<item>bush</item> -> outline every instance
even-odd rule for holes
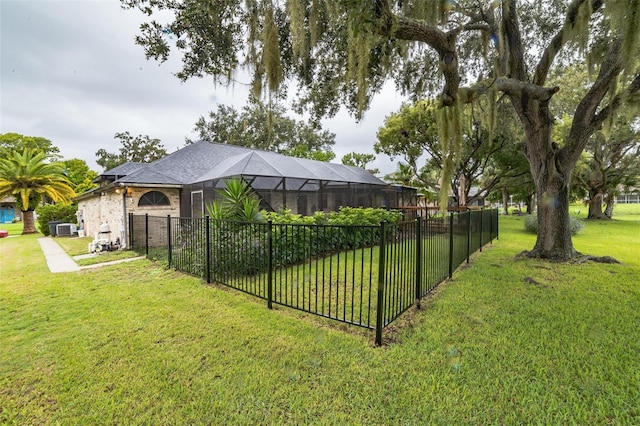
[[[537,216],[536,213],[526,216],[524,223],[525,230],[530,233],[537,234],[538,230],[538,223]],[[575,216],[570,216],[570,226],[572,235],[577,235],[585,226],[583,221],[574,217]]]
[[[47,204],[46,205],[37,207],[35,211],[37,215],[37,223],[39,230],[44,236],[50,236],[49,221],[60,221],[66,223],[71,223],[75,224],[77,221],[76,211],[77,213],[77,205]]]
[[[378,227],[383,220],[391,224],[398,223],[402,218],[402,213],[378,208],[362,208],[342,207],[340,211],[327,213],[318,212],[312,216],[304,216],[291,214],[290,210],[274,213],[264,213],[267,220],[272,220],[274,225],[273,244],[274,249],[273,258],[274,265],[279,266],[294,264],[310,257],[325,255],[343,250],[366,247],[379,244],[379,236]],[[390,226],[387,231],[394,232]]]
[[[325,213],[319,212],[311,216],[292,214],[290,210],[279,212],[261,212],[265,219],[273,221],[273,246],[272,261],[274,266],[279,267],[298,263],[314,256],[322,256],[344,250],[371,246],[379,243],[379,225],[382,220],[394,225],[402,219],[402,213],[372,208],[352,208],[344,207],[338,212]],[[267,224],[263,223],[253,223],[218,220],[211,225],[216,241],[212,256],[212,266],[214,273],[222,276],[239,275],[251,275],[267,270],[268,264]],[[393,231],[392,227],[388,227],[389,232]]]

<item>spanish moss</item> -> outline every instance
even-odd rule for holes
[[[442,213],[446,212],[453,174],[461,152],[462,144],[461,109],[460,104],[457,100],[452,106],[439,108],[436,115],[438,124],[439,138],[441,142],[443,158],[441,181],[439,197],[439,202]]]

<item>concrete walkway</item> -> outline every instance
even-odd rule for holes
[[[73,260],[51,237],[45,237],[37,239],[45,256],[49,268],[52,273],[65,272],[70,272],[79,271],[80,267]]]
[[[144,256],[130,258],[106,262],[79,267],[76,263],[51,237],[43,237],[37,239],[45,256],[49,268],[52,273],[67,272],[73,272],[85,269],[91,269],[99,267],[131,261],[142,259]]]

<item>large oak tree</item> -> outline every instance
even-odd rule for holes
[[[472,101],[479,96],[504,96],[510,100],[527,135],[523,149],[531,167],[538,203],[539,234],[530,256],[567,260],[577,255],[572,244],[569,223],[569,185],[574,167],[592,134],[625,103],[634,100],[640,89],[638,62],[640,50],[640,2],[633,0],[516,1],[332,0],[122,0],[125,6],[138,8],[149,16],[156,15],[160,20],[172,15],[168,21],[151,21],[143,24],[137,42],[145,47],[147,57],[166,60],[173,48],[182,53],[183,67],[177,76],[184,79],[212,74],[217,83],[228,84],[242,68],[253,75],[255,94],[265,89],[276,92],[295,79],[301,106],[310,106],[316,115],[335,114],[343,104],[358,116],[367,109],[370,99],[388,79],[394,78],[399,89],[417,98],[428,97],[437,90],[442,107],[440,126],[454,150],[461,142],[459,104]],[[547,78],[551,69],[560,62],[588,60],[594,67],[595,79],[576,108],[568,137],[561,144],[551,139],[553,121],[549,107],[560,87],[547,87]]]
[[[249,147],[276,152],[296,157],[313,159],[323,161],[330,161],[336,156],[331,149],[335,143],[335,134],[305,122],[291,118],[285,114],[285,108],[280,104],[273,102],[266,105],[254,100],[238,111],[233,106],[219,105],[216,111],[210,111],[207,118],[201,116],[196,123],[194,130],[197,135],[196,140],[202,140],[210,142]],[[187,145],[195,141],[186,137]]]
[[[118,153],[110,153],[103,149],[99,149],[96,153],[97,158],[96,163],[104,168],[104,171],[110,170],[124,163],[129,162],[150,163],[167,155],[167,152],[159,139],[151,138],[147,135],[132,136],[128,131],[116,133],[113,139],[119,139],[121,143]]]
[[[436,122],[436,105],[432,102],[424,100],[410,105],[404,105],[398,112],[386,117],[384,125],[377,132],[378,141],[374,145],[375,152],[389,155],[392,159],[398,156],[403,158],[412,175],[411,182],[424,192],[439,192],[442,180],[449,179],[448,185],[453,191],[442,194],[440,202],[446,209],[450,194],[456,206],[473,205],[476,201],[485,198],[502,180],[528,174],[528,167],[523,171],[516,151],[519,147],[522,136],[514,127],[515,119],[510,108],[503,105],[498,110],[501,116],[500,124],[494,124],[491,130],[479,118],[485,114],[481,105],[463,108],[462,117],[462,147],[453,155],[446,149]],[[509,157],[509,161],[504,161],[505,155]],[[447,170],[446,165],[447,161],[451,163]],[[472,194],[472,186],[475,190]]]
[[[50,161],[59,161],[62,159],[59,148],[53,145],[53,144],[50,140],[43,137],[35,136],[29,136],[10,132],[8,133],[0,134],[0,148],[9,151],[23,152],[24,150],[29,149],[45,153]]]
[[[616,196],[623,187],[637,186],[640,173],[640,118],[636,109],[626,108],[621,110],[592,135],[573,173],[572,191],[577,195],[588,198],[588,219],[602,219],[611,217]],[[557,120],[554,130],[554,138],[564,140],[569,132],[572,120],[570,114],[583,97],[590,84],[592,78],[585,66],[573,66],[556,70],[557,76],[552,80],[564,89],[556,95],[552,111]],[[603,211],[603,204],[607,204],[607,209]]]

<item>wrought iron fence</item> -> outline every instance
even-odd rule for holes
[[[164,217],[129,214],[129,247],[151,259],[166,262],[171,267],[205,279],[208,283],[216,282],[264,299],[271,309],[274,303],[376,331],[376,343],[381,345],[383,329],[448,277],[475,252],[498,236],[498,210],[477,210],[450,214],[442,218],[421,219],[393,224],[382,223],[378,226],[356,226],[253,223],[196,218]]]

